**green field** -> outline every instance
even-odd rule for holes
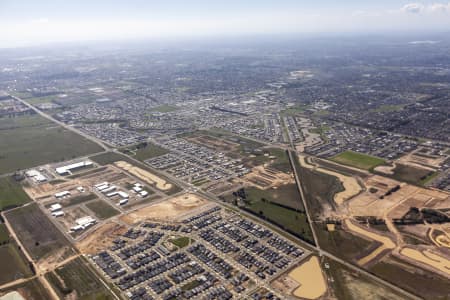
[[[397,180],[414,184],[422,184],[422,181],[424,181],[431,176],[436,173],[425,169],[413,166],[401,164],[396,164],[392,177]]]
[[[331,158],[331,160],[346,165],[358,168],[360,169],[369,170],[386,162],[383,159],[368,155],[351,151],[345,151]]]
[[[151,109],[151,111],[159,112],[164,113],[170,112],[178,110],[179,109],[175,106],[173,106],[168,104],[165,104],[158,106]]]
[[[80,204],[85,202],[93,200],[98,198],[95,194],[91,193],[87,194],[81,195],[79,195],[71,197],[71,198],[60,200],[60,202],[64,208],[65,207]]]
[[[86,204],[86,207],[90,209],[99,219],[106,219],[119,214],[120,212],[114,208],[110,205],[101,200],[97,200],[97,201],[90,202]]]
[[[310,170],[306,168],[302,168],[299,174],[304,194],[306,200],[312,216],[317,217],[321,214],[324,209],[328,209],[335,210],[336,204],[334,200],[334,195],[343,190],[343,186],[337,178],[328,174]]]
[[[57,99],[57,96],[55,95],[50,96],[36,97],[29,98],[25,101],[27,102],[34,105],[39,104],[45,103],[49,103],[53,102],[53,100]]]
[[[23,245],[34,259],[38,260],[47,256],[63,248],[67,249],[66,254],[73,254],[74,251],[69,242],[61,232],[55,226],[40,209],[35,203],[7,212],[5,215],[8,220],[11,224]]]
[[[183,248],[190,244],[190,238],[188,237],[177,237],[179,238],[170,239],[170,242],[174,244],[176,246],[180,248]]]
[[[32,276],[33,274],[24,256],[14,241],[7,244],[0,246],[0,258],[1,264],[0,281],[0,285],[13,281],[17,279]]]
[[[327,231],[325,224],[314,224],[315,231],[317,235],[318,241],[321,248],[339,257],[348,261],[353,261],[359,257],[361,253],[368,252],[374,244],[371,242],[350,233],[341,229],[340,226],[336,226],[336,230],[331,232]]]
[[[46,275],[50,282],[55,287],[55,291],[63,298],[69,294],[76,295],[78,300],[111,300],[115,298],[110,293],[101,282],[98,277],[91,269],[91,268],[85,260],[81,258],[78,258],[71,261],[65,265]]]
[[[31,280],[24,283],[19,284],[0,291],[0,294],[7,293],[14,291],[20,291],[21,295],[27,300],[36,300],[51,299],[50,295],[48,293],[44,287],[39,280],[39,279],[36,278]]]
[[[10,238],[9,233],[5,224],[1,223],[0,224],[0,245],[5,244],[7,244],[10,240]]]
[[[181,287],[181,290],[186,291],[187,291],[191,290],[195,288],[201,284],[201,282],[197,280],[193,280],[195,281],[192,281],[186,284]]]
[[[13,207],[18,206],[31,201],[31,200],[21,187],[20,183],[15,180],[14,178],[10,177],[4,177],[0,179],[0,211]]]
[[[282,207],[272,203],[260,201],[254,201],[245,207],[261,218],[272,222],[276,224],[283,229],[293,233],[299,236],[306,241],[313,242],[311,230],[307,221],[306,214],[302,212],[298,212],[288,208]]]
[[[277,189],[263,190],[252,188],[245,189],[246,194],[246,198],[244,201],[244,208],[252,212],[261,218],[272,222],[283,229],[291,232],[303,238],[304,240],[312,242],[313,240],[311,230],[301,204],[299,195],[295,184],[291,184]],[[280,206],[283,201],[282,205],[288,206],[289,203],[297,208],[293,209],[288,207]],[[292,199],[287,203],[284,197]]]
[[[299,105],[291,106],[280,112],[283,115],[297,115],[305,112],[305,110],[309,108],[309,106],[301,104],[297,104]]]
[[[90,157],[90,159],[98,164],[102,165],[106,165],[111,164],[117,161],[125,161],[130,163],[133,161],[122,155],[118,153],[112,152],[105,152],[107,153],[98,154]]]
[[[285,150],[277,148],[270,148],[268,149],[264,149],[265,153],[266,152],[266,150],[269,155],[269,156],[273,156],[277,158],[270,165],[270,167],[280,171],[288,173],[292,172],[291,166],[290,164],[289,157]]]
[[[296,160],[295,165],[303,191],[309,210],[311,217],[316,218],[320,216],[325,207],[327,209],[335,210],[335,206],[334,195],[344,189],[338,178],[321,172],[311,170],[302,166]]]
[[[263,190],[253,187],[247,188],[245,189],[247,196],[250,201],[259,200],[263,198],[270,202],[276,203],[282,205],[289,207],[295,210],[304,211],[304,208],[296,184],[288,184],[277,187],[277,189],[271,189]]]
[[[101,151],[102,148],[78,135],[57,125],[38,115],[30,115],[11,118],[0,118],[0,174],[13,172],[19,169],[25,169],[46,163],[63,161],[87,154]]]
[[[137,159],[141,161],[144,161],[151,158],[163,155],[169,153],[169,151],[152,143],[148,142],[147,142],[126,148],[122,150],[121,151],[132,156]]]

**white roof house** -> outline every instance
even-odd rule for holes
[[[129,198],[129,195],[126,193],[122,191],[120,191],[118,192],[119,196],[121,196],[123,198]]]
[[[59,217],[64,216],[64,212],[62,211],[55,211],[57,212],[53,212],[52,215],[55,217]]]
[[[61,191],[63,192],[59,192],[55,194],[56,199],[57,198],[61,198],[67,196],[69,196],[71,193],[68,191]]]
[[[50,210],[51,212],[55,212],[61,209],[62,209],[62,205],[58,203],[56,204],[54,204],[50,206]]]
[[[86,217],[79,218],[75,220],[75,223],[79,226],[81,226],[85,228],[95,223],[96,223],[96,219],[90,216],[84,216]]]

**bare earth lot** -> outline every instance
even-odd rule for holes
[[[175,220],[185,216],[195,211],[198,212],[198,209],[207,207],[210,202],[194,194],[187,193],[164,201],[129,213],[119,218],[123,221],[129,224],[134,224],[149,219],[164,221],[165,220]]]

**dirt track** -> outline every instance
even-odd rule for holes
[[[76,243],[76,247],[84,254],[94,254],[100,251],[105,249],[110,243],[120,235],[124,233],[128,229],[124,226],[114,222],[110,222],[104,224],[97,228],[86,237],[82,240]]]
[[[348,229],[361,235],[372,240],[382,243],[382,245],[376,249],[371,253],[365,257],[361,258],[358,262],[359,265],[363,265],[369,262],[379,255],[382,251],[395,249],[396,245],[391,239],[387,237],[364,229],[354,224],[348,219],[346,219],[345,224]]]

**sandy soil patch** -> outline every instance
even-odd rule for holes
[[[304,156],[301,155],[299,156],[301,165],[307,168],[312,169],[314,168],[315,170],[338,178],[344,187],[344,191],[339,192],[334,195],[334,200],[338,205],[342,205],[345,201],[359,194],[362,190],[362,189],[358,182],[354,177],[348,176],[343,175],[343,174],[326,169],[321,168],[317,168],[307,163]]]
[[[163,191],[166,191],[171,189],[172,188],[172,184],[157,176],[147,171],[140,168],[134,166],[126,162],[122,161],[117,161],[119,162],[115,162],[115,165],[120,168],[128,172],[142,180],[152,185],[154,185],[159,189]]]
[[[90,234],[80,241],[76,243],[76,247],[84,254],[94,254],[105,249],[109,246],[112,245],[112,241],[116,239],[119,236],[125,233],[128,229],[124,226],[114,222],[110,222],[104,224],[93,230]]]
[[[406,164],[410,164],[408,165],[429,169],[427,170],[433,171],[440,167],[445,160],[447,158],[443,156],[434,158],[416,155],[415,154],[416,151],[412,153],[410,153],[398,159],[397,161]]]
[[[450,248],[450,235],[449,231],[450,228],[445,228],[437,226],[440,230],[436,230],[435,227],[428,231],[428,236],[431,241],[437,246],[439,247]]]
[[[436,254],[428,250],[421,251],[409,248],[403,248],[399,253],[403,255],[416,261],[429,266],[440,271],[450,277],[450,261],[446,258],[442,256]]]
[[[416,194],[420,188],[406,184],[402,184],[396,181],[378,176],[373,176],[364,182],[368,190],[371,187],[377,186],[378,191],[375,193],[371,193],[366,191],[355,197],[349,202],[348,208],[352,215],[358,215],[365,216],[367,215],[379,217],[384,217],[386,212],[388,212],[393,209],[404,201],[411,198],[417,198]],[[397,191],[388,196],[386,196],[380,200],[380,196],[385,194],[390,189],[397,185],[401,186],[400,190]],[[400,209],[399,214],[403,213],[405,209]]]
[[[251,185],[256,185],[258,188],[266,190],[267,189],[295,182],[293,175],[289,174],[269,168],[265,168],[264,166],[258,166],[253,168],[251,172],[244,177],[243,177],[241,181],[245,182]]]
[[[210,202],[194,194],[184,194],[179,196],[178,196],[159,203],[155,204],[139,209],[121,217],[120,219],[129,224],[133,224],[141,222],[148,219],[159,220],[161,221],[176,220],[186,216],[194,211],[197,212],[198,209],[210,204]]]
[[[348,229],[361,235],[367,238],[381,243],[382,245],[365,257],[361,258],[358,262],[359,265],[363,265],[369,262],[379,255],[379,254],[385,250],[390,250],[395,249],[396,245],[391,239],[387,237],[373,232],[365,229],[354,224],[348,219],[346,219],[345,224]]]
[[[336,225],[331,223],[328,223],[327,225],[326,223],[327,229],[330,233],[331,232],[335,231]]]
[[[392,175],[394,174],[394,170],[396,166],[394,162],[393,166],[387,166],[381,165],[374,168],[374,172],[375,171],[388,175]]]
[[[299,286],[299,283],[289,276],[288,275],[284,276],[283,276],[272,282],[271,286],[275,289],[279,290],[283,295],[287,295],[292,294],[295,289]]]
[[[435,240],[439,245],[443,247],[450,248],[450,238],[448,236],[444,235],[440,235],[436,237]]]
[[[326,292],[327,288],[326,282],[320,266],[319,260],[316,256],[312,256],[309,260],[304,263],[290,272],[289,276],[301,285],[293,292],[294,296],[309,299],[316,299],[322,296]]]
[[[19,292],[15,291],[11,292],[7,293],[9,294],[5,294],[5,295],[0,297],[0,300],[25,300],[25,299]]]

